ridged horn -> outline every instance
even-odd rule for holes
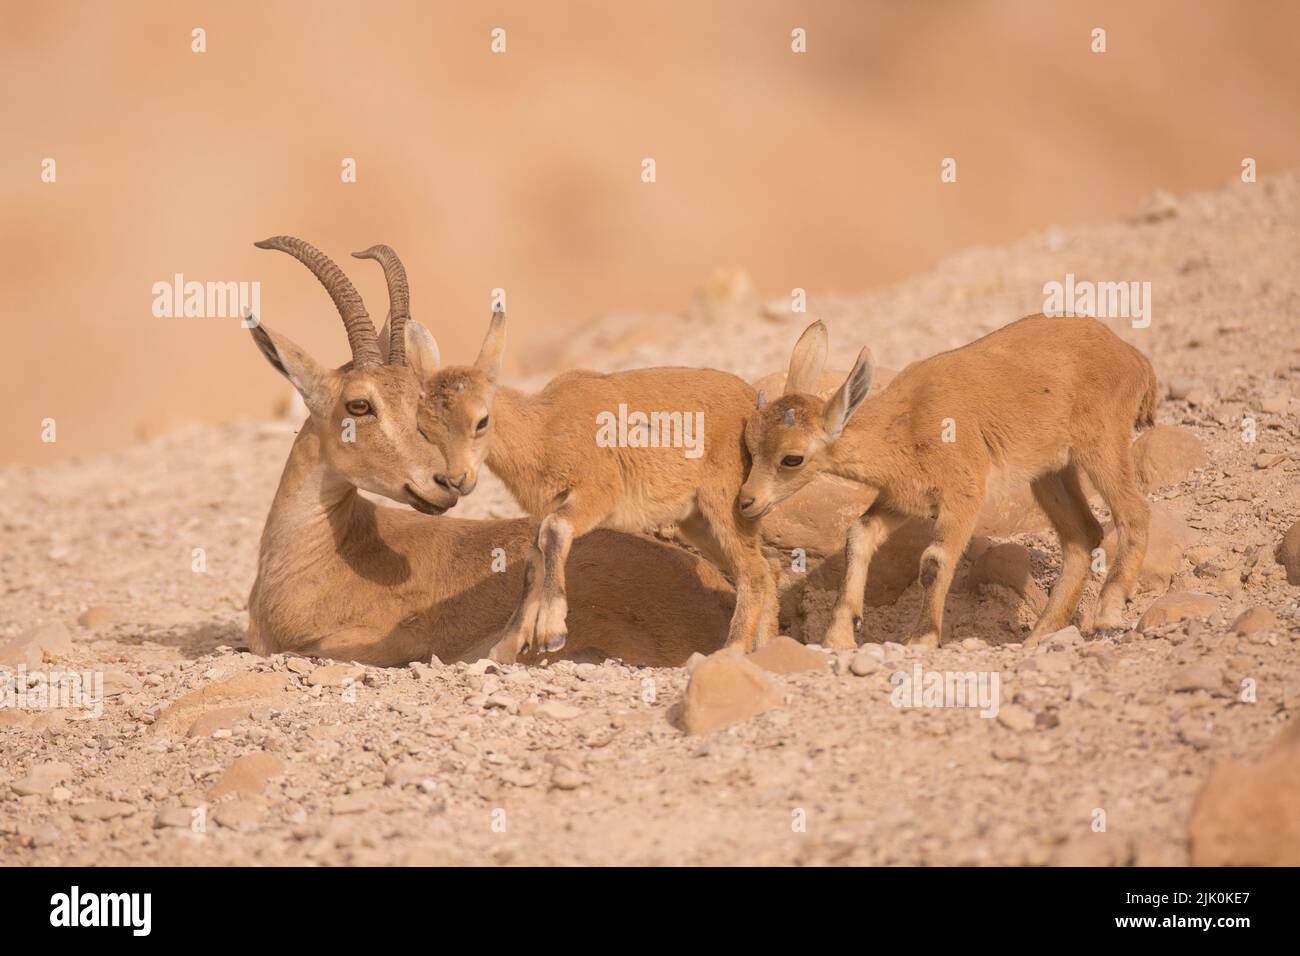
[[[376,260],[382,265],[388,289],[390,320],[389,348],[388,361],[390,365],[406,365],[405,344],[405,329],[409,316],[409,288],[406,272],[400,259],[391,247],[378,243],[361,252],[351,253],[355,258]]]
[[[307,242],[290,236],[276,236],[254,243],[258,248],[278,250],[290,254],[309,268],[331,297],[343,320],[353,356],[353,365],[357,368],[382,363],[377,334],[359,294],[342,270],[326,255]]]

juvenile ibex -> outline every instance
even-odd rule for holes
[[[492,655],[506,661],[524,649],[553,650],[565,645],[567,609],[565,563],[572,542],[599,527],[641,532],[675,524],[684,538],[734,577],[737,597],[727,642],[749,650],[775,632],[777,607],[774,579],[761,551],[758,520],[740,515],[735,502],[748,463],[742,433],[757,393],[740,378],[714,369],[656,368],[605,374],[578,370],[561,375],[536,394],[527,395],[498,383],[506,336],[504,312],[495,311],[476,364],[438,369],[435,363],[417,362],[427,396],[420,409],[420,429],[439,447],[448,467],[437,480],[448,493],[468,494],[475,488],[479,467],[485,464],[499,477],[523,509],[541,518],[533,574],[515,613]],[[416,322],[408,328],[408,342],[428,336]]]
[[[422,390],[407,361],[436,364],[428,337],[413,336],[414,355],[403,349],[408,307],[407,279],[397,256],[384,245],[356,255],[376,259],[384,266],[391,304],[390,327],[377,336],[359,295],[342,271],[325,255],[301,240],[278,236],[256,245],[289,253],[309,267],[333,298],[347,329],[353,360],[337,370],[321,367],[291,341],[259,324],[251,332],[266,358],[300,391],[310,413],[292,448],[261,539],[257,578],[249,599],[249,645],[259,653],[289,652],[385,665],[430,659],[476,659],[486,653],[517,602],[538,528],[534,520],[478,521],[423,517],[410,511],[374,505],[356,492],[359,487],[433,515],[447,510],[458,498],[433,480],[444,469],[435,448],[419,433],[415,419]],[[589,537],[572,555],[582,571],[568,625],[574,636],[567,653],[615,657],[656,666],[681,665],[694,650],[713,651],[708,635],[719,632],[733,609],[730,589],[712,567],[679,548],[644,537],[609,532]]]
[[[754,412],[745,431],[753,464],[741,494],[741,512],[757,518],[823,471],[875,488],[879,496],[847,534],[845,582],[824,643],[834,648],[852,648],[860,624],[868,564],[881,542],[908,516],[935,518],[935,540],[921,556],[919,579],[923,589],[921,615],[908,643],[937,646],[941,639],[943,605],[957,563],[970,538],[985,497],[1015,483],[1026,481],[1060,537],[1064,566],[1026,647],[1066,625],[1077,607],[1102,531],[1081,488],[1079,470],[1086,474],[1110,508],[1117,528],[1118,554],[1098,600],[1096,627],[1121,627],[1126,602],[1146,552],[1149,509],[1136,483],[1130,445],[1132,428],[1151,424],[1157,399],[1155,374],[1147,358],[1093,318],[1023,318],[970,344],[910,365],[876,396],[865,401],[872,375],[871,353],[864,347],[843,386],[826,402],[810,393],[825,358],[828,338],[820,321],[807,328],[793,351],[785,394]]]

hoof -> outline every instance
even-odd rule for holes
[[[552,653],[560,650],[566,645],[567,635],[565,632],[559,632],[543,639],[539,638],[542,648],[545,652]]]

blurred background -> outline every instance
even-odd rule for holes
[[[260,282],[263,320],[332,365],[348,358],[341,322],[313,277],[288,256],[254,249],[253,241],[284,232],[312,241],[345,267],[380,322],[387,306],[380,267],[347,255],[379,241],[396,247],[411,274],[413,312],[438,336],[445,362],[469,362],[477,352],[495,286],[507,289],[512,332],[508,370],[523,373],[564,329],[611,310],[682,310],[717,267],[744,267],[763,296],[855,292],[928,269],[937,259],[971,245],[1003,242],[1046,227],[1129,217],[1152,192],[1213,188],[1239,176],[1242,157],[1255,157],[1261,175],[1300,163],[1300,3],[1260,0],[867,2],[863,0],[544,2],[75,2],[3,0],[0,198],[6,356],[0,461],[37,462],[100,451],[192,422],[268,416],[287,393],[234,318],[154,318],[152,285],[182,273],[188,281]],[[942,158],[957,158],[957,183],[940,183]],[[1090,52],[1092,28],[1106,29],[1107,53]],[[43,418],[57,420],[58,443],[41,443]],[[506,30],[506,53],[490,52],[492,28]],[[806,30],[807,53],[791,52],[793,28]],[[190,52],[194,28],[206,30],[206,53]],[[41,182],[43,159],[57,161],[57,182]],[[657,182],[640,181],[645,157],[656,160]],[[356,160],[356,183],[340,181],[344,158]]]

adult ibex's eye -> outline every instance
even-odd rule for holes
[[[803,456],[789,455],[782,458],[781,465],[788,468],[796,468],[803,464],[804,460]]]
[[[355,416],[363,416],[371,413],[372,409],[370,403],[365,400],[353,400],[346,403],[346,409],[349,414]]]
[[[476,431],[481,432],[485,431],[489,423],[489,416],[485,416],[476,424]]]

